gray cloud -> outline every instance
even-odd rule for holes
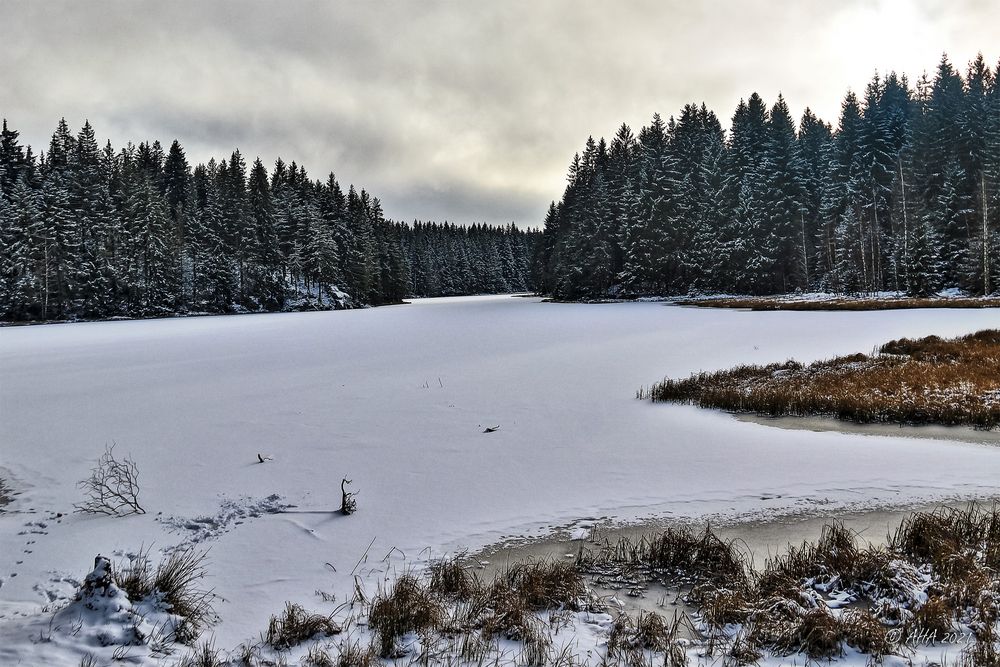
[[[431,0],[424,2],[161,2],[129,1],[61,2],[0,0],[6,30],[0,45],[0,112],[35,146],[45,145],[59,116],[78,126],[87,118],[116,145],[147,139],[180,139],[194,162],[225,155],[237,146],[249,157],[297,159],[317,178],[333,170],[343,183],[356,182],[381,198],[390,217],[538,225],[550,200],[560,197],[568,160],[589,135],[611,135],[623,120],[637,128],[658,111],[667,117],[688,101],[706,102],[726,121],[740,98],[756,90],[771,102],[781,91],[796,114],[807,105],[834,122],[846,88],[861,90],[875,70],[907,72],[912,78],[934,67],[943,50],[962,68],[978,49],[996,49],[1000,4],[985,0],[850,0],[843,2],[748,0],[640,0],[614,3],[570,0],[485,2]]]

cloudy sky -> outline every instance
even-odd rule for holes
[[[89,117],[101,138],[114,142],[180,139],[193,163],[228,154],[236,147],[271,164],[278,155],[304,164],[314,178],[333,170],[343,183],[354,182],[379,196],[389,217],[537,225],[549,201],[560,196],[567,164],[589,135],[609,137],[623,120],[637,129],[657,111],[667,117],[688,101],[706,102],[726,123],[739,99],[757,90],[769,103],[782,91],[796,115],[807,105],[832,122],[847,88],[861,91],[874,72],[895,69],[915,77],[934,68],[944,50],[962,70],[980,49],[994,65],[1000,55],[1000,3],[995,0],[615,0],[455,0],[287,2],[0,1],[5,26],[0,44],[0,112],[29,144],[44,145],[62,115],[75,130]]]

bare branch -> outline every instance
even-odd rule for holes
[[[74,505],[77,512],[120,516],[146,513],[138,501],[139,488],[137,466],[129,456],[120,461],[115,458],[113,451],[116,445],[112,444],[106,448],[96,467],[92,469],[90,477],[77,484],[84,491],[86,498],[84,502]]]

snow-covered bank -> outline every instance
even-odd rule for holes
[[[654,303],[601,305],[545,304],[527,298],[481,297],[413,301],[415,305],[351,311],[81,324],[0,329],[0,474],[18,494],[0,517],[0,663],[59,664],[53,644],[31,643],[22,614],[37,616],[43,606],[71,595],[98,553],[115,557],[153,543],[154,551],[187,541],[211,547],[208,582],[223,599],[215,643],[228,648],[260,633],[286,599],[329,610],[313,591],[334,592],[341,601],[353,586],[353,572],[373,582],[433,555],[489,544],[509,535],[544,534],[550,527],[602,517],[627,520],[653,516],[768,515],[811,508],[827,510],[993,493],[1000,478],[1000,449],[965,443],[792,431],[739,422],[722,413],[634,401],[634,389],[662,377],[793,357],[803,361],[870,349],[891,338],[932,334],[952,336],[1000,324],[996,310],[955,310],[822,313],[761,313],[670,307]],[[96,518],[70,513],[81,492],[75,487],[111,441],[138,464],[145,516]],[[360,510],[349,518],[326,512],[340,506],[340,479],[353,478]],[[274,457],[260,465],[257,453]]]

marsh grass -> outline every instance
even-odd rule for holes
[[[853,609],[845,613],[842,619],[842,628],[845,642],[862,653],[869,655],[872,660],[877,662],[893,651],[894,644],[890,639],[887,627],[867,609]]]
[[[724,582],[730,589],[745,590],[749,584],[749,554],[735,541],[724,541],[708,528],[700,532],[684,525],[667,527],[661,533],[640,536],[636,538],[623,537],[613,542],[608,540],[594,553],[585,554],[580,561],[580,568],[592,571],[608,565],[626,565],[667,578],[675,582],[693,585]]]
[[[173,630],[173,640],[182,643],[192,643],[202,630],[217,619],[213,604],[216,598],[214,592],[200,586],[206,573],[205,566],[207,552],[190,547],[175,549],[154,568],[149,557],[149,548],[140,549],[137,555],[111,569],[113,581],[131,601],[136,602],[156,596],[167,608],[170,613],[180,616],[184,621]]]
[[[334,621],[332,615],[326,615],[307,612],[303,607],[297,604],[287,602],[283,612],[270,618],[267,631],[263,638],[263,642],[278,650],[290,648],[318,636],[332,636],[341,633],[341,626]]]
[[[802,653],[813,659],[829,659],[840,656],[843,652],[843,643],[845,635],[842,623],[825,608],[816,608],[810,610],[794,622],[783,624],[782,629],[774,638],[772,648],[783,654]]]
[[[369,625],[377,632],[380,642],[380,655],[386,658],[397,657],[401,655],[397,647],[397,640],[409,632],[425,632],[442,628],[447,616],[443,602],[413,573],[408,572],[399,576],[395,581],[391,591],[378,593],[372,601],[369,613]]]
[[[661,614],[640,611],[634,619],[622,613],[618,616],[608,637],[605,664],[624,665],[644,665],[648,663],[647,652],[661,654],[662,658],[656,662],[668,667],[680,666],[688,664],[686,654],[681,644],[677,640],[682,618],[675,616],[672,621],[667,621]]]
[[[216,650],[213,643],[209,641],[202,643],[186,656],[177,663],[177,667],[224,667],[227,663],[222,656],[220,651]]]
[[[430,565],[429,570],[430,576],[428,587],[431,593],[445,599],[467,600],[479,589],[481,585],[473,573],[462,563],[460,557],[437,560]]]
[[[959,658],[958,665],[999,665],[996,630],[1000,584],[996,543],[1000,536],[1000,509],[972,504],[960,509],[949,508],[911,514],[882,546],[860,545],[856,535],[837,521],[826,525],[817,540],[796,545],[752,568],[752,554],[739,542],[722,540],[709,528],[671,527],[643,537],[608,540],[576,561],[554,560],[514,562],[485,582],[459,558],[432,562],[425,577],[406,571],[355,609],[340,626],[329,616],[308,613],[289,603],[283,614],[273,617],[262,643],[282,652],[311,640],[301,663],[321,667],[373,667],[387,660],[410,665],[575,665],[579,657],[556,645],[557,634],[574,623],[574,612],[608,610],[587,587],[584,575],[615,577],[629,586],[654,581],[673,589],[698,611],[692,623],[685,614],[668,619],[658,613],[619,614],[610,625],[605,651],[598,655],[603,666],[687,665],[690,640],[681,637],[681,627],[704,654],[733,667],[789,655],[817,662],[835,659],[850,649],[868,656],[869,664],[879,664],[886,655],[907,655],[913,642],[949,643],[948,634],[971,632],[975,640]],[[119,575],[122,585],[145,591],[155,576],[146,559],[137,559],[137,568]],[[211,646],[196,650],[189,665],[211,664]],[[364,646],[350,636],[354,624],[370,627]],[[340,645],[315,639],[341,632]]]
[[[371,645],[363,645],[356,639],[349,639],[341,642],[338,647],[337,658],[334,664],[337,667],[374,667],[381,664],[376,651]]]
[[[823,415],[861,423],[882,423],[966,425],[982,428],[993,428],[1000,424],[1000,330],[986,330],[954,339],[942,339],[935,336],[915,340],[902,339],[889,342],[871,355],[855,354],[804,365],[795,361],[765,365],[742,365],[729,370],[695,374],[685,379],[666,379],[648,389],[640,389],[636,396],[657,402],[664,401],[690,403],[703,407],[773,416]]]
[[[729,298],[722,297],[699,299],[682,299],[677,302],[685,305],[701,307],[743,309],[757,311],[860,311],[932,308],[991,308],[1000,307],[1000,298],[992,297],[978,298],[908,297],[886,298],[843,298],[810,300],[792,300],[773,297],[759,297]]]
[[[719,540],[708,527],[701,532],[677,526],[652,535],[608,542],[579,562],[583,570],[631,582],[644,577],[677,588],[688,603],[698,607],[699,631],[710,645],[722,646],[723,665],[751,664],[767,651],[774,655],[805,654],[811,661],[836,658],[849,646],[869,656],[874,665],[884,656],[907,650],[899,641],[907,637],[933,643],[959,632],[973,632],[981,648],[969,647],[970,664],[992,664],[1000,595],[1000,569],[996,563],[1000,533],[1000,508],[970,504],[963,508],[947,508],[911,514],[889,537],[885,546],[859,545],[856,535],[836,520],[825,526],[819,538],[768,558],[758,570],[749,566],[753,559],[736,543]],[[638,644],[636,622],[620,618],[608,641],[609,654],[620,657]],[[834,606],[844,608],[838,615],[830,611]]]
[[[456,558],[434,562],[425,580],[408,571],[398,577],[390,590],[381,591],[372,599],[368,616],[369,625],[376,632],[379,655],[385,658],[401,657],[405,651],[398,645],[401,638],[410,632],[425,636],[453,635],[461,637],[458,647],[463,657],[471,660],[482,658],[494,647],[497,638],[519,641],[524,646],[522,659],[528,664],[543,664],[551,649],[550,629],[539,619],[538,612],[551,610],[580,609],[588,593],[582,575],[572,563],[552,561],[528,561],[512,564],[497,573],[491,582],[483,582]]]

